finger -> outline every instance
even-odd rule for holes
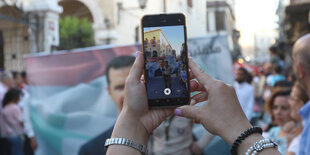
[[[194,62],[192,58],[189,58],[189,66],[193,74],[199,82],[200,83],[204,86],[212,85],[212,84],[214,81],[214,79],[206,73]]]
[[[136,57],[135,61],[131,69],[127,79],[129,82],[130,83],[138,83],[140,80],[141,76],[143,73],[143,68],[144,62],[143,53],[138,51],[137,50]]]
[[[204,91],[204,87],[202,85],[201,86],[197,80],[191,80],[190,83],[190,90],[191,92],[200,91]]]
[[[180,107],[175,110],[175,115],[184,117],[195,120],[200,121],[200,113],[199,115],[200,111],[199,113],[201,107],[195,106],[189,106],[188,105]]]
[[[208,93],[206,92],[201,92],[197,94],[196,94],[190,98],[196,102],[195,104],[201,102],[206,101],[208,98]]]
[[[145,80],[144,75],[143,73],[140,79],[141,82],[145,83]]]
[[[196,78],[192,72],[193,71],[189,70],[189,79],[191,80]]]

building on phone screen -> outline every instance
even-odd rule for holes
[[[152,30],[151,30],[144,32],[144,47],[145,53],[147,58],[161,57],[174,56],[174,57],[176,56],[176,52],[175,51],[172,47],[169,42],[160,28]]]

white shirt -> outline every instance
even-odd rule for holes
[[[296,154],[294,155],[297,155],[299,151],[299,146],[301,135],[300,133],[298,136],[293,139],[288,148],[288,152],[292,152]]]
[[[251,117],[253,111],[254,99],[254,87],[248,83],[247,82],[243,82],[241,83],[235,82],[235,88],[238,99],[243,110],[245,114],[249,121],[251,118]]]
[[[19,105],[22,109],[23,110],[23,114],[24,120],[23,119],[24,125],[24,131],[28,137],[29,138],[34,137],[34,133],[32,125],[30,113],[29,96],[30,96],[28,91],[24,88],[23,90],[22,88],[23,95],[20,100]]]
[[[8,90],[8,87],[1,82],[0,83],[0,112],[2,108],[2,102],[5,95]]]

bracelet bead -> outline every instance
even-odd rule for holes
[[[248,129],[242,133],[241,134],[234,142],[231,149],[231,154],[233,155],[237,155],[237,149],[239,145],[240,145],[242,141],[250,135],[255,133],[259,133],[262,134],[262,129],[259,127],[252,127]]]

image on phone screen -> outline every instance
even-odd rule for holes
[[[143,27],[144,37],[143,44],[145,60],[145,75],[147,91],[147,95],[149,100],[156,99],[178,99],[187,98],[189,93],[188,91],[187,72],[187,55],[184,32],[184,25],[176,25],[172,26]]]

